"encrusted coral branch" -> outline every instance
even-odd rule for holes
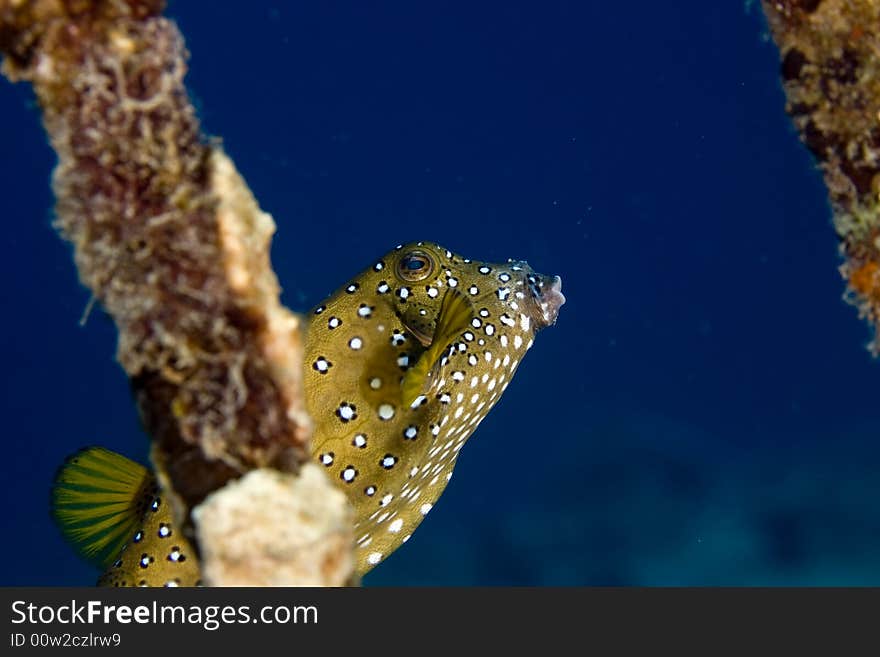
[[[114,319],[119,330],[117,358],[129,376],[145,427],[153,439],[152,458],[167,494],[173,491],[179,518],[191,536],[190,510],[214,491],[252,469],[267,468],[294,474],[307,459],[310,427],[301,392],[301,320],[280,305],[278,284],[269,262],[269,242],[275,227],[270,216],[260,211],[247,186],[218,146],[204,140],[183,83],[186,54],[177,26],[161,16],[162,0],[0,0],[0,53],[4,54],[3,71],[11,81],[31,81],[43,112],[44,125],[60,160],[52,178],[57,201],[57,227],[73,243],[79,276]],[[337,510],[330,530],[335,537],[344,512]],[[321,484],[300,488],[316,495]],[[338,584],[339,575],[326,580]]]
[[[805,143],[819,162],[829,192],[835,227],[841,242],[841,252],[845,260],[840,270],[847,283],[847,298],[872,325],[875,335],[869,347],[875,356],[880,354],[880,190],[880,2],[873,0],[763,0],[762,4],[782,59],[781,72],[787,97],[787,110]]]

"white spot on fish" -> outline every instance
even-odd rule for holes
[[[342,403],[337,410],[337,414],[340,418],[342,420],[346,422],[351,420],[356,417],[356,410],[354,406],[350,404],[346,403]]]

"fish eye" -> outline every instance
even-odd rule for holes
[[[434,269],[434,263],[432,258],[424,252],[420,251],[410,251],[404,255],[398,260],[397,269],[397,273],[400,278],[411,282],[423,280],[430,276]]]

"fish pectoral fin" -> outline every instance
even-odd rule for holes
[[[444,296],[436,322],[436,329],[431,341],[430,346],[407,372],[402,383],[402,400],[408,406],[429,387],[431,381],[435,380],[441,357],[455,339],[470,326],[474,316],[474,309],[469,299],[456,288],[448,288]]]
[[[68,457],[57,471],[51,493],[51,512],[63,535],[81,557],[101,568],[106,568],[112,564],[141,522],[146,509],[144,500],[155,492],[156,482],[151,472],[139,464],[119,454],[100,447],[87,447]]]

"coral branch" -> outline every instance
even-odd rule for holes
[[[159,0],[0,0],[0,52],[4,54],[3,71],[9,79],[31,81],[41,106],[46,130],[60,160],[53,176],[58,229],[74,246],[79,276],[114,319],[119,331],[117,358],[128,375],[146,429],[153,438],[152,457],[167,497],[172,490],[178,517],[192,537],[190,510],[214,491],[252,469],[266,467],[294,474],[307,459],[310,427],[301,392],[301,320],[280,305],[278,284],[269,262],[269,242],[275,227],[270,216],[260,211],[247,186],[218,146],[204,140],[183,83],[186,54],[177,26],[159,15],[164,4]],[[327,543],[334,555],[346,541],[332,540]],[[321,485],[299,488],[315,495]],[[297,504],[317,503],[308,497]]]
[[[875,356],[880,354],[880,196],[880,30],[880,3],[870,0],[763,0],[762,4],[781,56],[781,73],[787,97],[787,109],[804,142],[819,162],[829,193],[836,230],[841,241],[841,252],[845,259],[840,271],[847,282],[846,299],[858,307],[860,315],[870,322],[874,330],[874,338],[869,347]]]

